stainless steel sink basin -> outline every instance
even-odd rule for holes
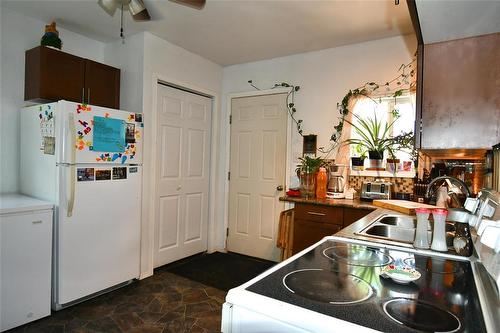
[[[407,243],[411,244],[414,240],[416,224],[416,218],[411,217],[392,215],[383,215],[362,230],[356,234],[369,237],[388,240],[396,242]],[[455,229],[454,225],[450,223],[446,223],[446,229],[447,235],[446,237],[448,246],[452,246]],[[429,240],[432,238],[431,224],[428,223]]]
[[[377,220],[376,222],[382,223],[388,225],[396,226],[405,228],[414,229],[416,226],[416,220],[411,217],[395,216],[386,215]]]
[[[408,243],[413,243],[415,233],[414,229],[405,228],[397,227],[386,225],[374,225],[365,230],[365,234],[369,235],[392,240],[397,241]]]

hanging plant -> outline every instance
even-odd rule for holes
[[[296,119],[295,114],[297,110],[294,101],[294,97],[296,92],[300,90],[300,86],[291,84],[285,82],[277,83],[269,89],[274,89],[280,87],[286,88],[290,88],[286,98],[286,105],[288,113],[295,124],[299,135],[303,136],[302,123],[302,119]],[[248,80],[248,82],[251,86],[257,90],[262,90],[254,85],[252,80]]]
[[[351,98],[361,96],[369,98],[377,103],[373,94],[383,88],[385,89],[384,95],[387,95],[395,98],[403,95],[403,93],[412,89],[416,84],[413,78],[415,77],[415,70],[413,66],[416,61],[415,57],[410,63],[401,65],[398,70],[398,75],[391,80],[384,83],[368,82],[357,88],[349,90],[346,95],[342,98],[341,102],[337,104],[337,109],[340,115],[338,124],[334,126],[334,130],[330,137],[330,146],[327,148],[321,146],[318,150],[323,153],[328,154],[338,147],[342,142],[340,141],[346,118],[351,110],[349,110],[349,103]],[[397,110],[393,110],[393,114],[397,114]]]

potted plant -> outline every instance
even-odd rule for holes
[[[360,171],[364,170],[364,162],[366,158],[366,152],[361,145],[359,145],[359,144],[355,146],[353,156],[351,156],[351,160],[352,170]]]
[[[361,118],[358,114],[353,114],[357,121],[356,122],[352,122],[346,119],[345,121],[352,126],[352,127],[361,138],[359,139],[349,139],[345,141],[349,144],[358,146],[368,151],[370,166],[368,169],[375,170],[384,170],[382,167],[382,163],[385,151],[393,144],[389,135],[394,124],[398,117],[396,117],[390,122],[384,122],[378,119],[375,112],[373,117]]]
[[[301,195],[306,198],[313,198],[315,195],[316,175],[319,169],[323,162],[323,158],[319,157],[311,157],[307,155],[299,159],[302,163],[297,166],[296,171],[298,176],[300,180],[300,187]]]
[[[400,159],[396,158],[396,151],[405,151],[412,156],[415,154],[414,143],[414,136],[412,132],[407,133],[403,133],[397,136],[393,137],[388,140],[389,145],[387,146],[387,150],[389,154],[390,158],[387,158],[386,163],[387,161],[386,167],[389,172],[395,173],[401,169]]]

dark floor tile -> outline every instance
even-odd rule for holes
[[[102,304],[94,305],[86,304],[86,305],[75,308],[74,315],[77,318],[85,320],[94,320],[102,318],[110,315],[114,311],[115,306],[110,304]]]
[[[194,289],[191,291],[183,294],[183,298],[182,299],[183,303],[197,303],[201,302],[206,301],[208,300],[208,296],[204,290],[205,289],[200,288],[198,289]]]
[[[212,308],[208,302],[201,302],[203,303],[187,304],[186,307],[186,316],[196,317],[199,314],[212,311]]]
[[[126,333],[161,333],[165,327],[152,324],[145,324],[140,326],[139,326],[126,331]]]
[[[150,324],[155,323],[164,315],[163,313],[153,312],[141,312],[143,313],[138,313],[138,316],[146,323]]]
[[[114,320],[110,317],[104,317],[96,320],[91,321],[85,326],[83,331],[89,332],[110,333],[122,333],[121,329],[119,327]]]
[[[140,326],[144,324],[144,321],[135,313],[126,313],[122,314],[116,314],[111,316],[112,320],[113,319],[123,332],[125,332],[133,328]]]
[[[185,315],[185,306],[180,306],[175,309],[171,311],[164,314],[157,322],[157,323],[166,324],[172,321],[178,320],[179,318],[183,319]]]
[[[201,314],[197,317],[196,324],[196,325],[201,327],[208,331],[209,332],[220,332],[221,324],[221,311],[212,311],[205,313]]]
[[[132,313],[137,312],[141,312],[144,310],[144,306],[138,305],[140,304],[130,303],[125,303],[118,305],[114,310],[114,314]]]

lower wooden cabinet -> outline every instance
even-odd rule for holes
[[[342,229],[365,216],[372,211],[368,209],[363,209],[329,206],[323,206],[311,204],[296,203],[294,210],[293,235],[292,254],[297,253],[325,237],[336,233]]]
[[[346,227],[355,222],[359,220],[367,215],[372,212],[372,210],[366,209],[353,208],[349,208],[345,207],[344,210],[344,218],[343,227]]]
[[[308,221],[307,220],[295,219],[294,224],[294,237],[293,248],[292,253],[294,254],[302,250],[320,240],[324,237],[328,235],[332,235],[336,233],[342,229],[342,225],[331,224],[327,223],[320,223]]]

